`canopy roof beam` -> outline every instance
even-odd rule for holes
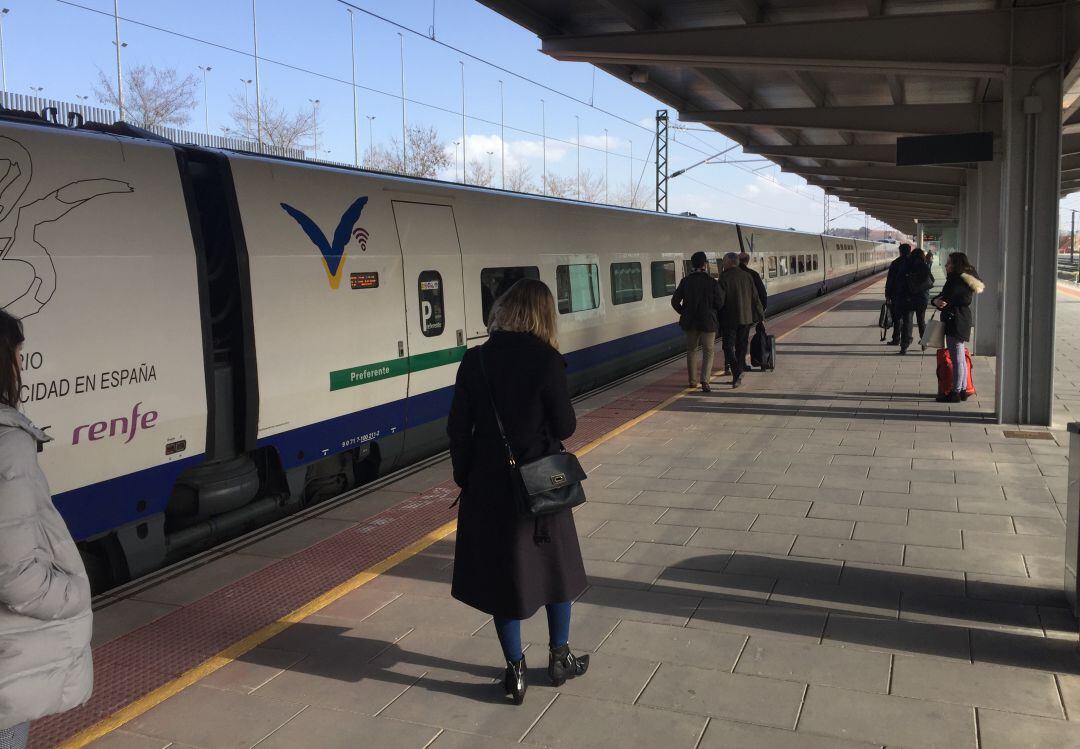
[[[906,105],[880,106],[822,107],[738,111],[730,110],[706,110],[681,113],[680,118],[685,121],[736,126],[760,126],[799,129],[844,130],[857,132],[936,135],[974,132],[985,129],[1000,131],[1001,113],[1000,104],[910,104]]]

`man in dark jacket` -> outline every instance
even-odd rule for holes
[[[762,308],[763,312],[767,309],[767,301],[768,297],[766,287],[759,273],[749,265],[750,257],[749,253],[743,252],[738,255],[739,264],[739,268],[748,273],[753,280],[756,292]],[[749,350],[749,334],[750,328],[748,327],[745,333],[746,340],[742,342],[744,350]],[[758,332],[763,335],[763,314],[762,318],[754,320],[758,327]],[[745,371],[752,369],[751,365],[744,363],[743,367]]]
[[[911,248],[910,244],[904,243],[899,246],[899,255],[890,265],[887,275],[885,291],[885,302],[892,309],[893,327],[893,334],[887,345],[899,345],[901,341],[901,322],[900,311],[896,303],[902,292],[902,270],[906,264]]]
[[[913,316],[917,321],[920,337],[925,333],[925,314],[929,301],[929,293],[934,283],[934,277],[921,249],[916,248],[909,255],[905,264],[901,270],[901,277],[898,285],[900,290],[894,291],[894,304],[895,314],[901,317],[902,328],[899,354],[904,355],[913,340]]]
[[[756,321],[763,319],[763,307],[756,290],[751,275],[738,268],[738,255],[732,252],[724,256],[724,268],[719,280],[720,294],[723,306],[720,315],[724,354],[733,376],[733,387],[737,388],[741,383],[747,351],[746,343],[749,329]]]
[[[672,307],[680,316],[679,325],[686,332],[688,384],[691,389],[699,385],[704,392],[709,392],[715,349],[716,334],[719,329],[719,313],[723,303],[718,284],[706,271],[707,257],[704,252],[696,252],[691,257],[692,272],[682,279],[671,300]],[[698,371],[697,349],[702,349],[700,376]]]

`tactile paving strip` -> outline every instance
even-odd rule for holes
[[[51,747],[106,718],[127,705],[172,680],[245,637],[274,622],[452,520],[456,511],[450,507],[459,490],[450,480],[421,492],[374,516],[95,649],[95,691],[89,702],[80,708],[33,723],[30,746],[34,749]],[[579,418],[577,431],[565,446],[576,451],[631,419],[641,416],[684,388],[685,374],[680,371],[626,395]],[[770,324],[770,331],[779,337],[877,281],[873,277]]]

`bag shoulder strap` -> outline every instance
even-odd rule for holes
[[[498,430],[506,451],[509,465],[516,466],[517,462],[510,445],[497,407],[495,403],[490,383],[484,362],[484,351],[482,346],[478,353],[481,375],[495,418]]]

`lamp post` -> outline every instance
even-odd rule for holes
[[[632,139],[629,141],[630,159],[630,171],[629,169],[630,177],[629,187],[630,201],[630,208],[635,208],[636,188],[634,178],[633,144]]]
[[[464,169],[462,169],[462,176],[459,177],[458,167],[459,161],[459,147],[462,141],[456,140],[453,141],[455,148],[455,181],[464,182],[464,177],[463,175]]]
[[[402,121],[402,172],[407,174],[407,126],[406,103],[405,66],[403,33],[399,32],[400,63],[401,83]]]
[[[459,60],[461,76],[462,133],[462,151],[463,175],[467,162],[466,122],[465,87],[465,77],[464,62]]]
[[[355,46],[354,15],[353,8],[346,8],[349,15],[350,40],[351,54],[351,78],[353,125],[354,147],[354,166],[359,167],[358,121],[357,91],[356,80],[356,55]]]
[[[608,131],[605,127],[604,132],[604,141],[605,163],[604,181],[605,197],[605,204],[608,204],[608,191],[609,171],[608,166],[609,162],[608,145]]]
[[[261,93],[258,46],[256,1],[252,0],[252,26],[255,72],[256,115],[257,133],[257,149],[260,154],[262,151],[262,129],[261,106]]]
[[[318,132],[317,109],[321,99],[307,99],[312,104],[313,116],[313,136],[314,140],[313,144],[315,156],[317,159],[319,150],[318,147]]]
[[[501,176],[501,186],[505,191],[505,129],[503,81],[499,79],[500,97],[500,154]]]
[[[2,70],[2,80],[3,90],[6,94],[7,90],[6,65],[3,36],[3,17],[11,11],[5,7],[0,9],[0,70]]]
[[[493,174],[493,166],[492,162],[493,158],[493,151],[487,151],[488,158],[489,173]]]
[[[374,148],[373,133],[373,122],[376,116],[370,115],[365,117],[368,121],[369,127],[369,153],[373,155]]]
[[[31,86],[30,85],[29,90],[35,92],[35,95],[40,97],[44,87],[39,87]]]
[[[205,66],[198,65],[197,68],[203,72],[204,84],[204,128],[207,135],[209,136],[208,116],[208,93],[207,74],[213,69],[212,66]]]
[[[244,99],[245,113],[249,111],[250,104],[249,103],[249,85],[253,82],[252,79],[246,79],[240,78],[241,82],[245,84],[244,89]]]
[[[117,80],[117,94],[119,113],[119,118],[122,122],[125,116],[121,56],[121,48],[118,5],[118,0],[114,0],[114,23],[116,54]]]

